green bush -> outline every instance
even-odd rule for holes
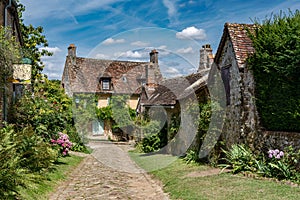
[[[258,26],[258,29],[250,34],[255,49],[255,53],[248,59],[249,67],[253,71],[255,82],[256,102],[262,125],[269,130],[296,131],[300,131],[300,78],[299,73],[300,67],[299,63],[300,51],[300,36],[299,32],[300,28],[300,13],[298,10],[294,13],[275,15],[270,19],[265,19],[261,25],[257,22]]]
[[[140,137],[143,139],[139,142],[138,146],[141,150],[142,152],[147,153],[156,151],[163,147],[167,144],[165,140],[165,136],[164,133],[161,132],[160,127],[160,123],[159,121],[155,121],[145,122],[145,121],[141,123],[139,128],[136,129],[140,132],[139,138]]]
[[[255,168],[256,162],[256,156],[251,152],[250,148],[249,148],[244,145],[242,145],[234,144],[229,151],[223,150],[223,153],[224,151],[226,157],[223,159],[228,163],[226,164],[220,164],[219,166],[226,168],[231,168],[233,173],[237,173],[246,171],[250,171],[251,172],[256,171],[256,166]]]
[[[21,159],[20,166],[27,169],[31,172],[41,172],[48,169],[53,166],[53,163],[57,160],[58,156],[58,152],[51,147],[50,143],[44,141],[42,137],[36,134],[32,128],[33,127],[26,127],[21,131],[17,133],[14,139],[15,141],[17,154],[19,155]]]
[[[15,199],[19,196],[18,191],[19,187],[31,187],[35,181],[41,177],[31,172],[29,168],[23,168],[24,162],[24,156],[18,152],[19,144],[16,140],[17,136],[12,126],[6,126],[0,129],[0,195],[1,199]],[[39,162],[37,159],[35,162]]]
[[[257,170],[259,174],[264,176],[267,177],[276,178],[280,180],[284,179],[293,181],[298,182],[300,181],[300,175],[297,170],[297,166],[300,158],[300,151],[296,152],[294,150],[291,146],[286,148],[285,147],[285,151],[281,151],[277,149],[273,150],[269,150],[265,156],[261,156],[260,160],[258,161],[257,162]]]
[[[199,156],[197,152],[197,151],[192,150],[188,150],[185,156],[182,158],[187,164],[192,163],[196,163],[200,162]]]
[[[77,144],[77,146],[82,145],[82,148],[75,148],[78,149],[85,149],[84,144],[76,129],[74,125],[72,109],[72,101],[64,92],[60,86],[59,81],[52,81],[45,79],[43,83],[37,83],[34,89],[35,91],[34,96],[30,91],[17,101],[12,110],[12,114],[9,119],[10,123],[14,123],[20,132],[26,127],[30,126],[37,135],[42,137],[46,142],[50,142],[51,139],[56,139],[58,136],[58,132],[63,132],[69,135],[71,141]]]

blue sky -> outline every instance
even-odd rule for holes
[[[26,8],[24,19],[26,24],[32,24],[36,26],[42,26],[49,43],[49,50],[55,54],[51,57],[42,58],[46,65],[44,72],[51,79],[61,79],[68,45],[74,43],[77,47],[77,55],[83,57],[91,57],[95,58],[148,61],[150,49],[156,48],[159,52],[159,61],[162,72],[165,77],[171,77],[193,73],[197,71],[199,60],[199,50],[202,45],[210,43],[215,54],[223,31],[224,23],[228,22],[235,23],[251,23],[251,19],[257,18],[262,20],[273,13],[277,13],[281,10],[286,11],[300,9],[300,0],[228,0],[153,0],[149,1],[135,0],[60,0],[19,0]]]

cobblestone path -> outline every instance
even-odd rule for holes
[[[145,172],[137,166],[135,164],[129,157],[127,153],[128,145],[116,145],[109,142],[94,142],[89,144],[94,150],[91,155],[87,155],[77,168],[70,174],[69,178],[58,187],[55,193],[51,194],[49,200],[56,200],[91,199],[102,200],[116,199],[125,200],[129,199],[136,200],[134,199],[141,200],[153,199],[160,200],[169,199],[167,195],[162,190],[158,182],[150,178],[150,175]]]

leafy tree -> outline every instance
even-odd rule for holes
[[[256,86],[257,107],[261,118],[262,125],[269,130],[296,131],[300,131],[300,58],[300,13],[298,10],[294,13],[290,12],[288,14],[282,13],[275,15],[269,19],[264,20],[260,25],[257,19],[256,22],[258,26],[257,30],[250,34],[255,50],[255,54],[248,59],[251,70],[253,70]]]
[[[53,54],[52,53],[48,51],[43,47],[48,47],[48,42],[46,38],[43,34],[43,27],[40,26],[36,27],[30,24],[29,25],[25,25],[24,20],[22,17],[25,10],[25,6],[19,3],[19,0],[16,1],[20,4],[18,4],[18,10],[20,21],[21,33],[23,37],[25,48],[24,46],[23,52],[23,56],[28,58],[31,59],[32,63],[32,82],[36,79],[41,77],[41,73],[44,67],[42,60],[41,61],[42,56],[50,56]]]

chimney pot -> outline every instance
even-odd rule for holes
[[[212,49],[210,44],[205,44],[205,46],[204,44],[200,50],[200,59],[198,71],[199,71],[210,68],[213,62],[213,57],[214,57],[212,53]]]
[[[68,56],[75,57],[76,57],[76,46],[74,44],[70,44],[68,48]]]
[[[150,53],[150,61],[151,63],[155,63],[158,64],[158,51],[155,49],[153,49]]]

